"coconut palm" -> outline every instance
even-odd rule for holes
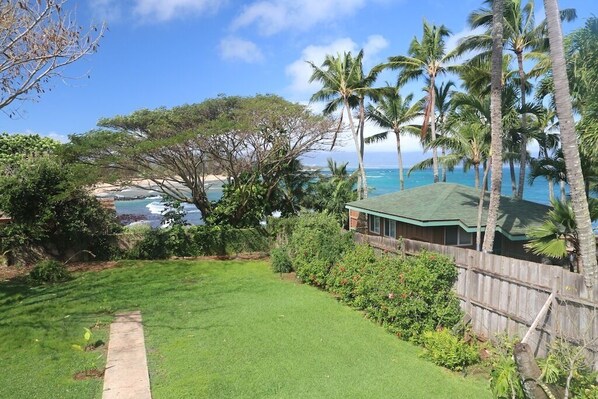
[[[436,101],[435,100],[437,116],[436,123],[438,127],[437,136],[444,136],[447,132],[447,120],[452,109],[451,96],[456,86],[453,81],[449,80],[450,81],[443,82],[440,86],[436,85],[434,86]],[[442,169],[442,181],[446,182],[447,169],[443,164]],[[446,149],[441,146],[441,155],[446,156]]]
[[[562,148],[566,166],[568,182],[570,187],[571,203],[574,214],[579,245],[580,272],[584,274],[584,280],[587,287],[595,284],[598,271],[598,265],[596,257],[596,244],[591,222],[581,165],[574,120],[566,67],[559,9],[556,0],[544,0],[547,19],[547,26],[550,45],[550,54],[555,92],[556,109],[560,127]]]
[[[367,183],[363,159],[363,128],[365,119],[364,104],[365,97],[371,93],[371,87],[379,72],[379,69],[373,69],[365,76],[363,72],[363,49],[355,57],[349,52],[333,56],[328,54],[320,67],[311,62],[312,72],[309,82],[319,81],[323,87],[311,97],[311,101],[327,101],[324,114],[331,114],[341,109],[341,124],[345,111],[347,116],[357,152],[359,174],[360,178],[358,185],[359,198],[367,198]],[[354,120],[352,110],[359,107],[358,124]]]
[[[489,130],[486,124],[481,122],[475,113],[468,111],[461,111],[450,124],[450,134],[439,137],[428,145],[432,148],[436,148],[443,147],[449,149],[449,154],[444,156],[439,157],[439,163],[448,168],[452,168],[462,163],[465,173],[473,167],[475,179],[475,188],[480,188],[480,166],[484,165],[487,159],[490,147]],[[410,171],[423,169],[429,167],[432,162],[432,157],[413,166]]]
[[[443,25],[437,26],[424,21],[423,26],[423,34],[421,40],[415,37],[411,41],[407,56],[402,55],[390,57],[384,67],[402,70],[399,79],[400,84],[423,77],[427,83],[427,90],[426,103],[422,128],[422,136],[427,135],[429,125],[430,129],[431,142],[436,139],[436,126],[435,109],[436,93],[434,89],[437,77],[454,68],[447,64],[457,56],[454,52],[447,52],[445,40],[450,35],[450,31]],[[439,181],[437,149],[433,147],[432,151],[433,155],[432,160],[433,174],[435,183]]]
[[[345,209],[346,203],[357,199],[357,194],[354,188],[357,182],[358,171],[350,174],[347,168],[348,163],[338,164],[331,159],[328,159],[328,174],[322,174],[317,181],[310,184],[312,193],[306,202],[306,206],[317,211],[324,212],[334,215],[343,226],[348,228],[348,215]]]
[[[366,143],[371,143],[387,139],[389,131],[395,134],[396,140],[396,144],[398,160],[400,190],[404,190],[404,180],[403,165],[401,147],[401,135],[407,132],[413,133],[417,128],[413,125],[409,125],[414,119],[422,115],[421,106],[421,102],[416,102],[412,104],[413,98],[413,94],[402,97],[400,93],[400,87],[397,86],[380,97],[375,106],[370,104],[367,108],[366,113],[366,117],[381,127],[388,130],[371,136],[366,139]]]
[[[504,50],[511,52],[515,55],[518,69],[520,88],[520,100],[522,109],[526,108],[527,81],[528,77],[524,69],[524,61],[536,58],[545,50],[545,39],[546,23],[535,24],[534,0],[500,0],[504,3],[503,22],[503,38]],[[492,47],[493,9],[486,7],[477,10],[471,13],[468,19],[469,24],[472,29],[485,27],[486,31],[479,35],[474,35],[464,38],[458,47],[458,52],[462,53],[473,50],[487,50],[480,55],[483,58],[490,58]],[[527,161],[527,151],[526,114],[522,114],[521,124],[522,128],[520,147],[520,163],[519,181],[515,198],[522,198],[525,184],[525,172]],[[569,20],[575,18],[575,10],[567,10],[561,16]],[[485,0],[486,4],[492,6],[495,0]]]

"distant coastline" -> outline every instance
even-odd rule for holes
[[[134,200],[141,199],[160,199],[162,194],[156,183],[148,179],[137,179],[126,183],[118,184],[99,183],[93,186],[90,191],[92,195],[101,198],[113,198],[118,201]],[[206,176],[205,181],[206,185],[220,188],[228,176],[211,174]],[[189,190],[180,183],[172,182],[174,186],[182,191],[187,191]]]

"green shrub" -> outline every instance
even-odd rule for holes
[[[132,259],[143,259],[147,260],[156,259],[166,259],[170,257],[171,253],[167,244],[169,236],[167,230],[157,228],[159,229],[151,229],[143,234],[143,239],[133,246],[133,247],[126,255],[127,258]]]
[[[44,260],[37,263],[28,276],[33,283],[53,283],[62,282],[70,279],[70,275],[64,263],[54,260]]]
[[[368,316],[383,325],[390,331],[404,339],[418,341],[424,331],[433,331],[442,326],[451,327],[460,321],[462,315],[458,301],[451,289],[458,274],[454,263],[446,257],[429,253],[422,253],[414,257],[403,258],[392,255],[381,256],[376,254],[373,249],[366,245],[359,245],[347,252],[331,269],[327,279],[328,289],[342,300],[357,308],[364,310]]]
[[[142,238],[125,256],[130,259],[165,259],[172,256],[185,257],[220,255],[227,255],[251,252],[268,252],[270,247],[270,239],[262,229],[239,229],[223,226],[195,226],[187,227],[178,225],[172,227],[137,231],[136,234],[141,234]]]
[[[370,300],[370,293],[376,289],[375,282],[382,259],[376,255],[373,249],[368,245],[356,245],[353,249],[347,251],[341,259],[331,269],[327,279],[327,286],[329,291],[336,295],[339,299],[360,309],[365,309],[371,305]]]
[[[344,232],[339,224],[333,216],[315,213],[301,215],[298,220],[289,240],[289,254],[298,277],[302,280],[321,287],[325,286],[330,268],[339,260],[345,251],[350,249],[354,245],[351,234]]]
[[[278,273],[288,273],[293,271],[292,264],[290,257],[289,258],[287,247],[281,247],[273,248],[270,254],[271,259],[271,263],[273,272]]]
[[[479,354],[478,349],[475,345],[471,345],[452,333],[446,329],[442,329],[438,331],[425,331],[421,339],[424,350],[423,356],[438,365],[452,370],[461,371],[466,367],[479,362]]]

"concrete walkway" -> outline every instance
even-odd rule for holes
[[[130,313],[117,314],[116,320],[111,324],[106,368],[104,377],[103,394],[102,399],[151,399],[151,395],[141,314],[138,310]]]

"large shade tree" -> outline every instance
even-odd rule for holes
[[[408,51],[408,55],[402,55],[390,57],[384,67],[400,70],[399,84],[422,78],[427,82],[427,92],[422,131],[422,136],[427,135],[429,126],[432,141],[436,140],[436,122],[435,109],[436,93],[435,89],[436,79],[454,67],[448,65],[457,55],[453,52],[447,52],[446,41],[451,32],[443,25],[437,26],[424,21],[423,26],[423,33],[421,39],[414,37],[411,42]],[[432,151],[434,183],[439,182],[439,173],[437,149],[433,147]]]
[[[17,100],[36,98],[47,90],[49,81],[53,78],[64,76],[64,67],[75,62],[97,50],[104,28],[90,27],[87,32],[75,22],[66,0],[1,0],[0,5],[0,109],[12,117],[16,111],[5,111],[10,104]]]
[[[101,129],[71,137],[72,144],[67,147],[67,155],[82,164],[92,166],[101,171],[98,178],[108,178],[114,173],[118,179],[149,179],[162,192],[179,201],[194,204],[202,213],[204,219],[208,220],[216,205],[208,199],[206,178],[209,173],[219,173],[227,176],[228,207],[236,207],[228,213],[243,215],[241,208],[258,196],[265,212],[274,211],[268,207],[282,198],[279,190],[299,157],[313,150],[322,150],[330,146],[336,121],[329,118],[314,115],[301,105],[291,103],[279,97],[270,95],[253,97],[220,97],[197,104],[181,106],[170,109],[142,110],[129,115],[100,120]],[[231,205],[230,201],[233,197],[238,199]]]

